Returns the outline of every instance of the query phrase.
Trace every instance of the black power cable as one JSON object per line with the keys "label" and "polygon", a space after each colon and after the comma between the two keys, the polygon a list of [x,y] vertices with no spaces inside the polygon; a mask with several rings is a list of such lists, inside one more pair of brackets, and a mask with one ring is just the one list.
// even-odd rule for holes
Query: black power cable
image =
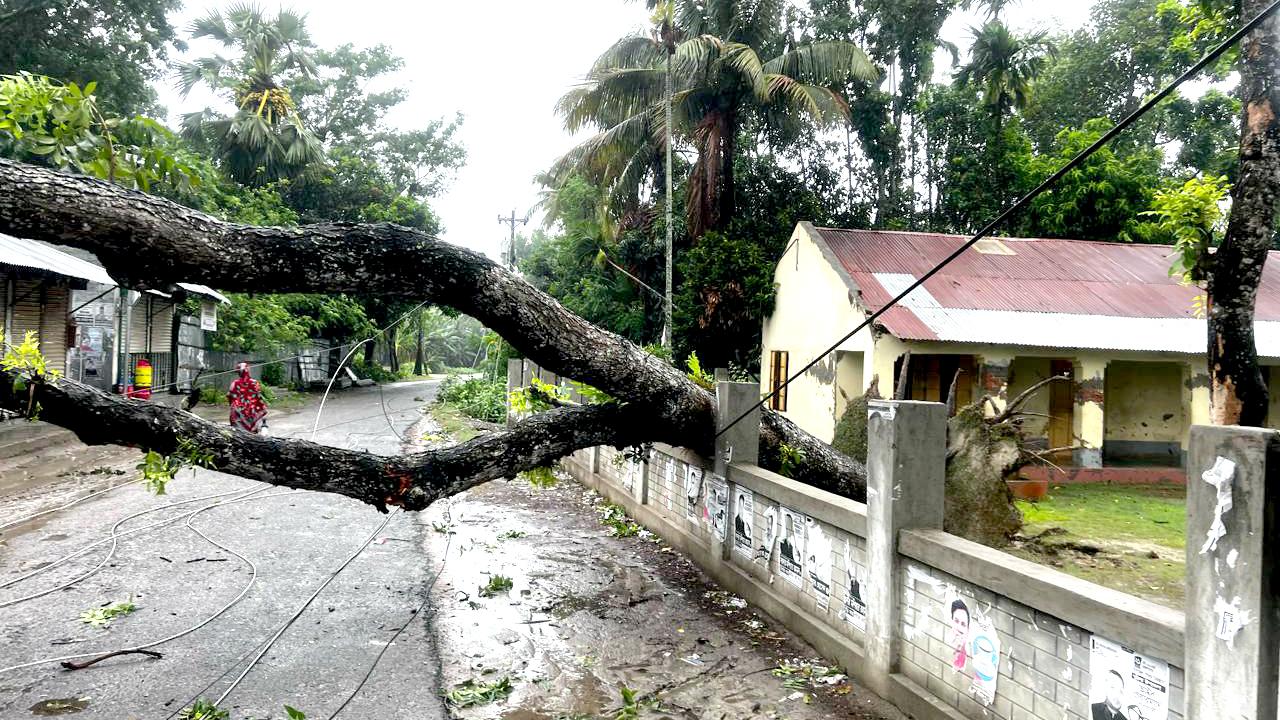
{"label": "black power cable", "polygon": [[1179,77],[1150,98],[1075,157],[987,224],[956,250],[815,358],[714,435],[718,438],[758,409],[827,356],[838,349],[840,345],[871,324],[950,263],[1025,207],[1069,172],[1073,170],[1162,101],[1181,85],[1220,57],[1246,34],[1255,29],[1280,7],[1280,0],[1276,0],[1211,51]]}

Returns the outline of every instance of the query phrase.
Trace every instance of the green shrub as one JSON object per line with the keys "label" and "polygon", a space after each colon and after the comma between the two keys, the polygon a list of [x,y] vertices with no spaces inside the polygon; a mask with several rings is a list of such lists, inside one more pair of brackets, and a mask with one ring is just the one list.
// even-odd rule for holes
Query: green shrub
{"label": "green shrub", "polygon": [[487,380],[476,378],[462,381],[456,376],[451,376],[441,385],[438,395],[440,401],[454,406],[470,417],[490,422],[499,423],[505,421],[507,409],[506,402],[506,387],[505,382]]}
{"label": "green shrub", "polygon": [[378,383],[386,383],[395,382],[401,379],[397,374],[384,367],[378,363],[365,363],[363,358],[356,358],[351,364],[353,369],[358,377],[370,379]]}
{"label": "green shrub", "polygon": [[261,377],[262,384],[280,387],[284,385],[285,381],[285,367],[283,363],[276,362],[265,365],[262,370]]}
{"label": "green shrub", "polygon": [[221,388],[212,386],[205,386],[200,388],[200,403],[210,405],[227,404],[226,391]]}
{"label": "green shrub", "polygon": [[850,457],[865,463],[867,458],[868,437],[867,432],[868,402],[866,396],[860,396],[848,403],[846,410],[837,424],[831,444],[835,449]]}

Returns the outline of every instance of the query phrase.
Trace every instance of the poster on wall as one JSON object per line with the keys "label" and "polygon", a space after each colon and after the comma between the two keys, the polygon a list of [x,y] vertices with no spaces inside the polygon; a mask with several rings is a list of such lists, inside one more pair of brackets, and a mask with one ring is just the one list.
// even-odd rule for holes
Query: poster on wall
{"label": "poster on wall", "polygon": [[200,326],[202,330],[216,332],[218,328],[217,321],[217,306],[212,300],[201,300]]}
{"label": "poster on wall", "polygon": [[759,540],[756,545],[755,560],[767,566],[769,565],[777,539],[779,526],[778,507],[770,505],[762,512],[762,526]]}
{"label": "poster on wall", "polygon": [[675,481],[676,473],[675,460],[669,457],[665,467],[665,484],[666,506],[669,511],[673,508],[673,497],[678,491]]}
{"label": "poster on wall", "polygon": [[846,594],[841,614],[843,620],[861,631],[866,632],[866,619],[867,607],[863,599],[862,590],[866,578],[865,569],[853,562],[850,542],[846,539],[844,550],[844,562],[847,574]]}
{"label": "poster on wall", "polygon": [[734,537],[733,550],[749,560],[753,558],[754,514],[754,495],[752,491],[739,486],[735,489],[734,518]]}
{"label": "poster on wall", "polygon": [[797,588],[803,587],[803,567],[805,548],[805,516],[782,505],[780,514],[781,518],[779,549],[779,574]]}
{"label": "poster on wall", "polygon": [[626,465],[622,480],[622,484],[624,488],[628,493],[633,494],[636,479],[639,473],[640,464],[634,460],[628,459],[625,463]]}
{"label": "poster on wall", "polygon": [[697,523],[699,519],[697,507],[701,498],[703,471],[691,465],[687,469],[684,485],[684,491],[686,514],[687,519],[693,523]]}
{"label": "poster on wall", "polygon": [[725,479],[713,474],[708,480],[704,513],[704,518],[716,538],[721,541],[725,541],[727,534],[728,498],[728,486]]}
{"label": "poster on wall", "polygon": [[947,586],[943,602],[944,637],[950,651],[948,660],[952,671],[970,679],[969,691],[976,701],[989,706],[994,701],[999,671],[1001,642],[991,619],[977,609],[975,601],[971,598],[960,595],[953,586]]}
{"label": "poster on wall", "polygon": [[970,626],[967,649],[971,664],[972,680],[969,691],[973,698],[986,707],[991,705],[995,697],[1000,661],[1000,639],[991,619],[983,614],[976,614]]}
{"label": "poster on wall", "polygon": [[1091,636],[1090,669],[1091,685],[1089,698],[1093,718],[1105,720],[1167,720],[1169,704],[1169,665],[1165,662],[1146,657],[1102,637]]}
{"label": "poster on wall", "polygon": [[809,578],[815,594],[818,607],[825,610],[829,607],[832,570],[832,547],[831,540],[818,521],[811,517],[805,517],[806,557]]}

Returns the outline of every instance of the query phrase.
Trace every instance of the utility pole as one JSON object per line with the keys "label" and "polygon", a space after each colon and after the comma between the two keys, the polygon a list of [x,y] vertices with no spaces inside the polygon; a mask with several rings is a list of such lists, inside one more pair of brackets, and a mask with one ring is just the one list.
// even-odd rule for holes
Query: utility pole
{"label": "utility pole", "polygon": [[516,246],[515,242],[516,224],[527,225],[531,216],[527,214],[522,218],[517,217],[514,207],[509,217],[498,215],[498,222],[501,224],[508,224],[510,227],[510,239],[509,243],[510,251],[507,257],[507,262],[511,270],[516,270]]}
{"label": "utility pole", "polygon": [[665,78],[665,268],[663,347],[670,350],[672,346],[673,336],[673,229],[672,166],[673,108],[672,59],[676,49],[673,16],[673,5],[667,1],[659,10],[660,24],[660,39],[666,51]]}

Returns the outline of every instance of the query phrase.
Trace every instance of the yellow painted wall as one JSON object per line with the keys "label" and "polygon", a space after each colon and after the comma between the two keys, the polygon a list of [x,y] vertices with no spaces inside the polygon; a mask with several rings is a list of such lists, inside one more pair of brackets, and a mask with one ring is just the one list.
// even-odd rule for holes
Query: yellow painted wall
{"label": "yellow painted wall", "polygon": [[[769,392],[770,353],[775,350],[788,351],[791,373],[801,368],[865,318],[855,305],[846,282],[810,235],[807,224],[801,223],[795,230],[785,253],[776,266],[774,279],[778,292],[773,314],[766,319],[763,328],[761,370],[762,394]],[[790,385],[786,416],[811,433],[825,441],[832,439],[837,413],[837,358],[833,355]],[[870,331],[863,331],[843,345],[841,349],[870,354],[871,345]]]}
{"label": "yellow painted wall", "polygon": [[1107,366],[1105,400],[1106,421],[1105,440],[1122,440],[1182,443],[1186,433],[1188,410],[1183,403],[1183,371],[1181,363],[1114,361]]}
{"label": "yellow painted wall", "polygon": [[848,403],[865,393],[864,366],[864,356],[863,352],[847,351],[837,351],[837,369],[835,407],[835,416],[837,423],[844,414]]}

